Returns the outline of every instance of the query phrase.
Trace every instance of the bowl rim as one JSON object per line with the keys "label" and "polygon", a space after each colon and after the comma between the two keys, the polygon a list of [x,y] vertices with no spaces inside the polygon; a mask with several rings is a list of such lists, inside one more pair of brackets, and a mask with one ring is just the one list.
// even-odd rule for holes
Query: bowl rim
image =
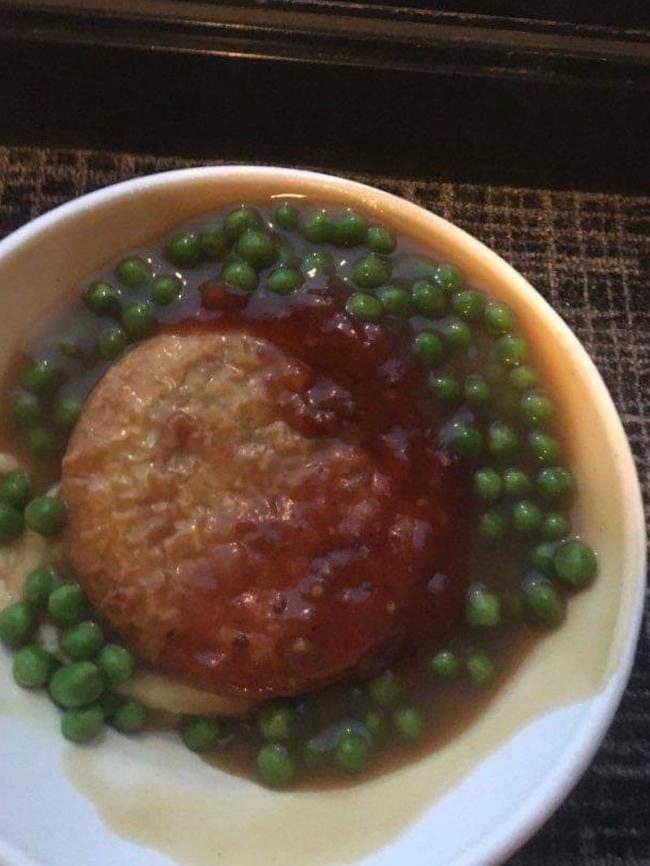
{"label": "bowl rim", "polygon": [[[132,197],[152,188],[217,177],[284,178],[289,182],[302,181],[324,185],[330,192],[338,190],[358,195],[366,204],[380,205],[399,217],[400,211],[415,222],[428,222],[437,236],[443,236],[465,249],[472,258],[482,260],[500,273],[500,277],[512,286],[516,294],[526,296],[540,314],[569,342],[607,425],[608,431],[616,443],[620,473],[629,492],[629,518],[633,524],[630,538],[638,542],[638,550],[631,549],[640,571],[630,605],[629,619],[617,666],[600,695],[604,700],[592,701],[583,719],[578,723],[559,760],[512,815],[491,833],[481,839],[448,866],[492,866],[502,862],[528,840],[562,803],[588,767],[603,739],[618,707],[632,668],[643,616],[646,581],[646,529],[641,489],[629,442],[610,394],[598,370],[583,345],[556,311],[519,272],[494,251],[460,227],[419,205],[367,184],[325,173],[284,167],[231,164],[199,166],[165,171],[121,181],[83,195],[59,206],[32,220],[0,241],[0,261],[11,256],[52,226],[117,199]],[[9,866],[35,866],[32,860],[0,839],[0,859]]]}

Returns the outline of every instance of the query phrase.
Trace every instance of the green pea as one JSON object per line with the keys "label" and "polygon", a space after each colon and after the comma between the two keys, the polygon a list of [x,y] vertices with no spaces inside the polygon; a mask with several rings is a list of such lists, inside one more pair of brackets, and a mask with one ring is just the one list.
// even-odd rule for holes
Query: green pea
{"label": "green pea", "polygon": [[490,387],[482,376],[474,374],[467,377],[464,384],[464,401],[471,407],[477,409],[484,407],[489,403],[491,394]]}
{"label": "green pea", "polygon": [[47,458],[56,452],[60,446],[60,441],[53,431],[45,427],[37,426],[26,431],[25,438],[28,449],[33,456],[37,458]]}
{"label": "green pea", "polygon": [[331,274],[334,269],[334,261],[332,256],[328,253],[320,251],[315,251],[307,256],[304,260],[302,266],[303,271],[308,277],[313,278],[319,273],[326,274]]}
{"label": "green pea", "polygon": [[144,705],[139,701],[132,699],[125,699],[112,715],[111,720],[111,725],[120,732],[128,735],[140,731],[143,727],[147,718],[147,711]]}
{"label": "green pea", "polygon": [[597,569],[597,561],[594,552],[587,546],[581,542],[575,541],[568,541],[559,546],[554,557],[554,567],[557,578],[566,588],[574,591],[579,590],[589,585],[595,577]]}
{"label": "green pea", "polygon": [[553,573],[554,569],[554,563],[553,563],[555,552],[557,548],[557,544],[547,541],[539,544],[532,548],[528,555],[528,560],[533,569],[548,575]]}
{"label": "green pea", "polygon": [[292,293],[299,288],[302,283],[302,276],[298,270],[288,267],[281,267],[272,272],[267,279],[267,286],[270,291],[276,294],[284,295]]}
{"label": "green pea", "polygon": [[558,444],[555,439],[548,434],[542,431],[532,431],[528,437],[528,450],[533,461],[540,465],[556,464],[560,455],[560,450]]}
{"label": "green pea", "polygon": [[148,302],[139,302],[128,307],[123,311],[122,318],[122,325],[129,339],[133,341],[139,340],[149,336],[154,332],[157,325],[157,320]]}
{"label": "green pea", "polygon": [[149,291],[152,301],[160,306],[166,306],[174,302],[181,296],[182,290],[182,282],[179,277],[174,274],[159,274],[152,280]]}
{"label": "green pea", "polygon": [[483,447],[483,437],[478,428],[471,424],[462,422],[454,422],[451,426],[448,445],[450,450],[457,456],[463,459],[472,460],[478,458],[482,451]]}
{"label": "green pea", "polygon": [[441,287],[425,279],[420,279],[415,282],[412,287],[412,297],[413,305],[420,314],[429,318],[439,318],[445,314],[447,309],[447,296]]}
{"label": "green pea", "polygon": [[199,240],[201,251],[201,256],[203,260],[213,262],[219,262],[223,260],[229,251],[230,247],[230,242],[223,230],[216,228],[206,228],[199,235]]}
{"label": "green pea", "polygon": [[368,227],[366,242],[369,249],[373,252],[386,255],[392,253],[396,247],[396,240],[394,235],[388,228],[377,225]]}
{"label": "green pea", "polygon": [[415,707],[409,706],[405,706],[396,709],[393,713],[392,718],[393,724],[397,732],[403,739],[412,740],[416,740],[420,738],[424,731],[424,719],[421,713]]}
{"label": "green pea", "polygon": [[193,232],[182,232],[173,236],[167,245],[165,250],[165,254],[167,258],[171,263],[180,268],[192,268],[196,266],[200,263],[202,256],[202,245],[199,235]]}
{"label": "green pea", "polygon": [[144,284],[151,277],[151,268],[148,262],[138,256],[127,256],[118,263],[115,269],[115,275],[120,282],[125,286],[131,288],[136,288]]}
{"label": "green pea", "polygon": [[274,219],[281,228],[287,231],[295,230],[297,228],[299,220],[298,210],[288,203],[284,203],[277,207],[274,212]]}
{"label": "green pea", "polygon": [[508,497],[517,498],[521,498],[530,494],[533,489],[533,485],[529,477],[523,470],[516,468],[510,468],[503,473],[503,480],[504,492]]}
{"label": "green pea", "polygon": [[278,258],[276,264],[278,268],[283,267],[292,268],[300,272],[302,262],[300,258],[290,246],[281,245],[278,249]]}
{"label": "green pea", "polygon": [[0,543],[4,544],[12,541],[22,534],[25,526],[25,521],[21,511],[4,502],[0,502]]}
{"label": "green pea", "polygon": [[520,366],[511,370],[508,377],[510,383],[516,390],[521,392],[530,390],[536,387],[538,383],[537,375],[533,369],[527,366]]}
{"label": "green pea", "polygon": [[487,444],[489,453],[499,459],[507,458],[512,455],[519,445],[519,437],[513,428],[502,422],[496,422],[490,425]]}
{"label": "green pea", "polygon": [[271,237],[263,231],[252,229],[247,229],[238,239],[236,247],[237,252],[241,258],[258,271],[267,267],[275,262],[278,254],[275,243]]}
{"label": "green pea", "polygon": [[122,705],[125,699],[120,695],[116,694],[113,692],[105,691],[102,695],[99,702],[102,708],[105,718],[108,719],[112,718]]}
{"label": "green pea", "polygon": [[353,246],[365,243],[367,235],[368,227],[367,221],[361,214],[351,209],[349,209],[337,217],[334,223],[335,228],[333,240],[336,244],[344,246]]}
{"label": "green pea", "polygon": [[456,677],[460,669],[460,662],[456,654],[450,650],[441,650],[434,654],[430,662],[430,670],[432,674],[438,678],[447,680]]}
{"label": "green pea", "polygon": [[526,359],[528,350],[526,341],[522,336],[511,334],[506,334],[498,339],[497,344],[497,348],[500,359],[504,364],[510,367],[516,367],[524,363]]}
{"label": "green pea", "polygon": [[500,509],[491,509],[482,513],[479,519],[479,532],[482,538],[487,541],[496,541],[501,539],[506,533],[509,527],[509,523],[507,515]]}
{"label": "green pea", "polygon": [[74,626],[86,619],[90,611],[88,599],[83,589],[77,584],[65,584],[52,591],[48,599],[47,610],[50,616],[59,627],[69,627]]}
{"label": "green pea", "polygon": [[520,500],[514,503],[512,511],[512,519],[513,525],[516,531],[522,534],[531,534],[539,530],[543,521],[543,513],[539,506],[534,502],[530,500]]}
{"label": "green pea", "polygon": [[252,208],[245,205],[235,209],[228,214],[224,220],[223,229],[225,234],[229,241],[234,241],[248,229],[254,228],[260,224],[259,214]]}
{"label": "green pea", "polygon": [[456,320],[449,320],[442,323],[440,330],[445,339],[446,343],[451,347],[455,349],[459,349],[466,348],[470,344],[472,335],[469,327],[464,321]]}
{"label": "green pea", "polygon": [[22,470],[18,470],[7,475],[0,481],[0,502],[14,507],[18,509],[23,509],[30,500],[32,493],[32,484],[31,479],[28,473]]}
{"label": "green pea", "polygon": [[31,571],[25,579],[22,589],[22,597],[25,602],[39,608],[46,608],[49,596],[55,583],[59,581],[59,576],[55,568],[51,566],[39,566]]}
{"label": "green pea", "polygon": [[64,528],[67,520],[67,509],[64,502],[56,497],[48,496],[42,496],[32,499],[25,509],[25,522],[31,530],[47,537],[57,534]]}
{"label": "green pea", "polygon": [[320,243],[333,242],[336,232],[336,228],[328,213],[324,210],[320,210],[310,215],[305,221],[303,225],[303,232],[306,238],[312,243]]}
{"label": "green pea", "polygon": [[451,301],[453,311],[459,318],[471,321],[477,320],[483,317],[486,302],[484,296],[479,292],[472,290],[464,290],[453,295]]}
{"label": "green pea", "polygon": [[351,730],[346,730],[341,735],[334,749],[334,759],[336,764],[342,769],[347,772],[354,773],[359,772],[365,767],[368,758],[369,748],[364,738],[358,732]]}
{"label": "green pea", "polygon": [[35,609],[30,605],[23,602],[17,602],[0,611],[0,640],[12,648],[20,647],[30,641],[38,626],[38,621]]}
{"label": "green pea", "polygon": [[34,688],[43,686],[48,682],[58,663],[56,658],[36,644],[30,644],[17,650],[13,660],[13,676],[16,683],[23,688]]}
{"label": "green pea", "polygon": [[473,484],[474,491],[479,498],[487,502],[497,500],[501,494],[502,488],[502,480],[499,474],[493,468],[488,467],[477,470],[474,475]]}
{"label": "green pea", "polygon": [[229,286],[250,293],[256,290],[258,283],[258,275],[254,268],[244,262],[234,262],[227,265],[222,272],[222,278]]}
{"label": "green pea", "polygon": [[480,587],[471,587],[466,598],[465,609],[465,619],[467,624],[472,627],[491,628],[498,626],[501,620],[501,604],[499,598],[495,594],[491,593]]}
{"label": "green pea", "polygon": [[381,301],[377,298],[366,293],[359,292],[355,292],[348,297],[346,304],[346,311],[351,315],[359,319],[364,322],[373,323],[379,322],[383,315],[384,310]]}
{"label": "green pea", "polygon": [[461,271],[456,265],[446,264],[437,268],[433,275],[434,281],[450,295],[457,292],[461,291],[463,287],[463,276]]}
{"label": "green pea", "polygon": [[494,679],[496,672],[496,668],[494,663],[486,653],[478,650],[473,650],[468,653],[465,659],[465,667],[471,681],[478,686],[486,686]]}
{"label": "green pea", "polygon": [[36,458],[43,459],[50,457],[60,449],[61,445],[61,439],[51,430],[44,427],[34,427],[25,432],[25,441],[28,449],[31,455]]}
{"label": "green pea", "polygon": [[265,739],[273,741],[290,739],[295,731],[296,723],[296,711],[287,701],[275,701],[264,706],[260,712],[257,719],[259,731]]}
{"label": "green pea", "polygon": [[559,625],[565,617],[565,605],[563,600],[551,583],[545,578],[533,575],[524,582],[523,590],[525,605],[528,616],[535,624],[551,627]]}
{"label": "green pea", "polygon": [[84,744],[95,738],[102,729],[104,722],[104,715],[100,703],[93,703],[84,707],[73,709],[67,709],[61,717],[61,732],[65,739],[77,744]]}
{"label": "green pea", "polygon": [[413,342],[413,352],[427,365],[433,367],[437,366],[443,359],[445,352],[443,341],[437,333],[429,330],[419,332]]}
{"label": "green pea", "polygon": [[102,630],[98,624],[92,621],[84,621],[65,630],[60,637],[60,645],[65,654],[73,660],[85,660],[92,659],[100,650],[104,642],[104,636]]}
{"label": "green pea", "polygon": [[573,478],[571,472],[563,467],[559,466],[557,467],[549,467],[541,470],[537,477],[536,482],[538,490],[543,497],[548,500],[554,500],[561,499],[569,495],[573,486]]}
{"label": "green pea", "polygon": [[24,389],[29,392],[38,396],[49,397],[54,393],[61,383],[63,378],[63,374],[51,361],[45,360],[40,360],[33,363],[24,373],[21,382]]}
{"label": "green pea", "polygon": [[121,305],[119,292],[106,282],[100,281],[92,284],[82,296],[83,301],[90,311],[97,315],[106,316],[119,317],[121,310]]}
{"label": "green pea", "polygon": [[386,722],[380,713],[375,710],[370,710],[363,716],[363,724],[374,740],[380,739],[386,735],[387,729]]}
{"label": "green pea", "polygon": [[506,372],[505,369],[501,363],[497,361],[490,361],[482,365],[482,373],[487,381],[491,386],[498,385],[502,385],[506,376]]}
{"label": "green pea", "polygon": [[27,393],[20,393],[12,398],[10,404],[10,418],[13,427],[18,430],[24,430],[38,424],[42,418],[42,409],[41,404],[37,396]]}
{"label": "green pea", "polygon": [[135,656],[126,648],[115,644],[106,644],[99,653],[97,659],[97,663],[100,670],[111,685],[118,685],[123,683],[130,679],[134,672],[136,664]]}
{"label": "green pea", "polygon": [[461,396],[461,390],[457,381],[452,377],[448,375],[438,375],[432,372],[428,378],[428,385],[437,398],[447,403],[454,403],[459,401]]}
{"label": "green pea", "polygon": [[398,701],[401,694],[401,684],[392,672],[386,671],[370,681],[368,688],[370,699],[378,708],[385,708],[394,704]]}
{"label": "green pea", "polygon": [[105,331],[98,337],[96,345],[99,355],[105,360],[113,360],[126,348],[127,342],[126,332],[120,326],[116,326]]}
{"label": "green pea", "polygon": [[73,428],[81,415],[83,410],[83,403],[79,400],[72,398],[68,398],[60,401],[55,408],[53,415],[54,420],[57,426],[62,429],[68,431]]}
{"label": "green pea", "polygon": [[36,458],[43,459],[50,457],[58,451],[61,445],[59,437],[51,429],[41,426],[37,426],[26,431],[25,436],[25,443],[31,455]]}
{"label": "green pea", "polygon": [[181,725],[181,734],[184,744],[193,752],[200,753],[215,749],[223,735],[222,726],[218,719],[212,717],[191,715],[187,715],[182,718]]}
{"label": "green pea", "polygon": [[547,425],[550,421],[552,417],[554,408],[552,403],[547,396],[535,391],[530,391],[523,394],[520,401],[520,407],[523,418],[530,426],[537,427],[542,427]]}
{"label": "green pea", "polygon": [[391,268],[388,262],[383,259],[375,253],[372,253],[367,256],[360,259],[355,262],[352,268],[351,275],[352,281],[358,286],[365,289],[376,288],[389,281],[391,273]]}
{"label": "green pea", "polygon": [[271,787],[282,787],[288,785],[293,778],[295,770],[292,758],[285,746],[277,743],[268,743],[260,748],[256,760],[256,766],[258,774],[262,782]]}
{"label": "green pea", "polygon": [[67,709],[74,709],[86,706],[95,702],[100,696],[104,690],[104,684],[100,672],[95,664],[89,661],[76,661],[64,665],[56,670],[49,682],[49,693],[56,704]]}
{"label": "green pea", "polygon": [[389,285],[379,289],[377,294],[385,310],[388,314],[406,318],[411,312],[411,296],[407,290],[396,286]]}
{"label": "green pea", "polygon": [[499,302],[491,301],[486,304],[484,312],[484,319],[487,329],[494,334],[505,334],[511,331],[516,325],[516,317],[513,311],[505,304]]}
{"label": "green pea", "polygon": [[562,539],[570,533],[571,529],[571,524],[569,519],[563,514],[556,512],[549,512],[544,518],[541,528],[541,536],[548,541],[556,541]]}

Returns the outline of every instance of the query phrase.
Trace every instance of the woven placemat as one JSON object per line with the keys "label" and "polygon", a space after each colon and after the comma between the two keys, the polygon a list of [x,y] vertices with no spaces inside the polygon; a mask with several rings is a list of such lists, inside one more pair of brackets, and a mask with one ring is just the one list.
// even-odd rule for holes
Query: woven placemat
{"label": "woven placemat", "polygon": [[[453,221],[495,249],[512,264],[552,303],[585,345],[603,375],[616,404],[632,444],[646,498],[650,503],[650,197],[454,184],[438,181],[414,182],[355,173],[355,178],[405,197]],[[650,866],[650,623],[646,619],[632,677],[612,728],[589,771],[560,810],[511,861],[512,866]],[[10,232],[36,216],[72,198],[123,179],[194,164],[187,160],[101,152],[0,147],[0,236]]]}

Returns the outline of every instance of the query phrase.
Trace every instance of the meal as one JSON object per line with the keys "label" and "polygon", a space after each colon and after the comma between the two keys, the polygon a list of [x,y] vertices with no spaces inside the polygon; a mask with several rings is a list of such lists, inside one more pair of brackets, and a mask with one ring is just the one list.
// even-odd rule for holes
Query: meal
{"label": "meal", "polygon": [[46,690],[60,710],[62,735],[76,744],[94,740],[107,724],[125,734],[172,726],[189,749],[234,772],[254,775],[271,787],[324,784],[386,771],[432,747],[497,686],[540,633],[561,625],[571,593],[587,588],[596,575],[597,557],[572,529],[573,477],[563,458],[562,426],[511,308],[465,282],[460,268],[350,208],[325,208],[290,197],[209,215],[104,267],[37,328],[6,377],[6,427],[0,431],[0,639],[13,650],[13,674],[18,687]]}

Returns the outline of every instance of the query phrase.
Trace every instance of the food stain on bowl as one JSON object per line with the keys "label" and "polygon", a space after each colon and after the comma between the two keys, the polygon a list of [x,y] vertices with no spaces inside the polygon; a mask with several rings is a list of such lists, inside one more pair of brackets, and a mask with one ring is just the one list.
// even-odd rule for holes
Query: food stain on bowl
{"label": "food stain on bowl", "polygon": [[[576,410],[586,397],[558,359],[554,335],[501,299],[500,287],[466,281],[461,269],[411,237],[409,227],[378,220],[341,202],[302,200],[291,194],[219,209],[106,264],[31,333],[5,375],[11,422],[2,432],[2,450],[22,468],[6,475],[3,522],[7,545],[0,556],[36,544],[41,560],[31,562],[25,590],[16,581],[17,559],[5,562],[7,600],[24,596],[0,616],[3,638],[17,649],[13,669],[23,687],[46,685],[63,712],[62,734],[77,743],[98,739],[97,748],[67,752],[68,775],[118,833],[190,864],[251,863],[264,850],[270,863],[326,863],[362,857],[394,838],[528,720],[601,689],[615,661],[610,640],[591,645],[594,616],[604,634],[613,635],[619,612],[607,583],[596,580],[597,558],[583,540],[596,538],[600,562],[621,556],[616,534],[602,532],[603,504],[593,502]],[[33,645],[40,608],[60,632],[49,653]],[[106,724],[135,739],[102,752],[101,732]],[[58,495],[16,497],[26,470],[37,493],[62,480]],[[30,534],[20,536],[23,509]]]}

